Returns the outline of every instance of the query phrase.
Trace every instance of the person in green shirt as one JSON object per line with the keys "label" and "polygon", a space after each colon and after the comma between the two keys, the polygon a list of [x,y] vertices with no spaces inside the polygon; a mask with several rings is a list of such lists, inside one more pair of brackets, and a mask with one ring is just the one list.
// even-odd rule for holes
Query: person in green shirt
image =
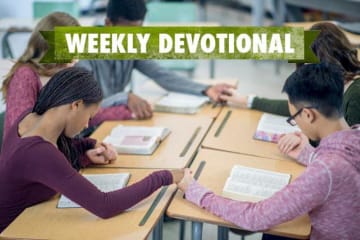
{"label": "person in green shirt", "polygon": [[[360,122],[360,63],[357,56],[357,49],[353,48],[343,32],[334,24],[328,22],[316,23],[311,28],[311,30],[319,30],[320,34],[311,46],[312,49],[321,62],[327,62],[341,66],[344,72],[344,89],[343,108],[345,120],[351,126]],[[226,101],[232,105],[244,108],[249,108],[275,114],[286,116],[290,116],[288,108],[288,104],[286,100],[271,99],[263,98],[253,95],[244,96],[239,94],[234,90],[227,90],[219,97],[224,101]],[[326,89],[324,89],[324,94],[326,94]]]}

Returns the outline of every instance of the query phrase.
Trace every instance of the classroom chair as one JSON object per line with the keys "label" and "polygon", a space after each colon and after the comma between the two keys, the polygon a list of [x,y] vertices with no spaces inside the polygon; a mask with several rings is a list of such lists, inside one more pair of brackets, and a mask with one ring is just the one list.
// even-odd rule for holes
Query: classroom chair
{"label": "classroom chair", "polygon": [[48,15],[49,14],[56,11],[65,12],[76,18],[78,18],[80,14],[80,9],[78,3],[78,1],[74,0],[61,0],[63,1],[55,0],[34,0],[33,5],[33,17],[34,19],[38,19]]}
{"label": "classroom chair", "polygon": [[31,29],[25,28],[20,28],[12,27],[7,30],[2,39],[1,46],[2,44],[2,57],[5,58],[16,59],[20,57],[23,53],[26,48],[27,44],[28,41],[31,35]]}
{"label": "classroom chair", "polygon": [[[153,24],[160,23],[164,23],[184,25],[186,26],[186,23],[196,22],[199,21],[198,12],[198,5],[193,2],[148,2],[147,5],[148,10],[147,14],[145,18],[145,23]],[[158,60],[159,64],[163,67],[168,69],[180,71],[184,71],[188,73],[189,77],[192,77],[197,65],[197,60]]]}

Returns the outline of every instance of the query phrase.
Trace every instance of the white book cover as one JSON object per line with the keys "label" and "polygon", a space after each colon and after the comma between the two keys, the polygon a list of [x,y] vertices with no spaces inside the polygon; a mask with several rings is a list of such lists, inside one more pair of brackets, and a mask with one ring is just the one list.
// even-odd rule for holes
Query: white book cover
{"label": "white book cover", "polygon": [[170,92],[155,103],[154,108],[155,111],[168,112],[178,113],[191,114],[195,114],[203,105],[209,101],[209,98],[204,96],[199,96],[187,94],[177,93]]}
{"label": "white book cover", "polygon": [[223,189],[223,196],[233,199],[237,200],[255,202],[268,198],[286,186],[290,182],[291,175],[277,172],[254,168],[247,167],[239,165],[235,165],[232,169],[230,175],[227,180]]}
{"label": "white book cover", "polygon": [[297,126],[292,126],[286,122],[287,118],[287,117],[272,114],[264,113],[261,117],[258,124],[254,137],[256,139],[265,141],[274,142],[276,143],[279,139],[279,137],[283,134],[291,133],[301,131]]}
{"label": "white book cover", "polygon": [[[126,186],[128,182],[130,177],[130,173],[118,173],[116,174],[88,174],[82,175],[86,178],[100,190],[100,191],[105,192],[109,192],[120,189]],[[82,207],[80,206],[76,203],[70,200],[70,199],[63,195],[61,195],[57,207],[60,208],[78,208]]]}
{"label": "white book cover", "polygon": [[170,129],[163,127],[155,127],[133,126],[127,126],[119,125],[113,128],[109,136],[104,139],[104,142],[112,144],[116,149],[118,153],[127,154],[142,154],[140,155],[152,154],[160,143],[162,141],[170,134]]}

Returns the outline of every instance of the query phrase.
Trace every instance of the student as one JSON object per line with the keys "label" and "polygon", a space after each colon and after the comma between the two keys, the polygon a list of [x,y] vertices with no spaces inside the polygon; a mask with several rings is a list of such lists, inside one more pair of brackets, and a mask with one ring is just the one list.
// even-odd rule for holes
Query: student
{"label": "student", "polygon": [[[45,17],[37,24],[31,36],[26,49],[21,57],[17,61],[5,78],[2,87],[3,96],[6,103],[6,112],[4,130],[4,139],[9,129],[22,112],[29,108],[33,107],[41,88],[46,85],[50,77],[61,69],[71,66],[73,64],[44,64],[40,63],[41,58],[43,57],[48,49],[48,45],[46,41],[39,32],[53,30],[55,26],[79,26],[78,21],[66,13],[56,12]],[[99,110],[101,111],[91,120],[90,125],[97,125],[105,120],[127,119],[131,118],[131,113],[126,106],[122,105]]]}
{"label": "student", "polygon": [[[89,118],[95,116],[103,96],[99,84],[87,70],[79,68],[70,67],[56,73],[42,89],[32,111],[26,111],[19,117],[9,131],[0,158],[0,233],[26,208],[50,199],[57,193],[63,194],[89,211],[102,218],[109,218],[119,214],[148,196],[161,186],[178,182],[183,176],[183,170],[176,170],[170,171],[166,170],[154,172],[139,182],[119,190],[107,193],[103,193],[73,168],[68,160],[60,150],[59,140],[72,138],[88,125]],[[76,149],[67,141],[61,142],[71,155],[76,155]],[[86,146],[81,150],[86,151]]]}
{"label": "student", "polygon": [[[85,60],[80,62],[76,65],[84,67],[90,70],[94,73],[95,77],[100,83],[104,93],[105,98],[104,102],[115,105],[120,103],[127,104],[129,108],[138,119],[150,118],[152,115],[152,109],[147,101],[132,93],[127,93],[123,92],[126,85],[130,82],[132,71],[135,69],[152,79],[158,84],[166,90],[200,95],[202,94],[206,95],[215,101],[219,101],[219,96],[221,92],[228,88],[233,88],[233,86],[222,84],[211,86],[200,84],[178,75],[161,67],[152,60]],[[107,16],[105,22],[105,26],[141,26],[143,22],[147,10],[146,5],[144,0],[109,0],[107,8]]]}
{"label": "student", "polygon": [[[344,84],[345,88],[343,105],[345,121],[351,126],[360,122],[360,63],[357,56],[357,50],[351,46],[349,41],[341,30],[334,24],[327,22],[319,23],[312,26],[311,30],[318,30],[321,32],[311,46],[313,51],[321,62],[326,62],[336,64],[342,67],[345,73],[344,76]],[[239,95],[234,91],[225,91],[228,92],[220,97],[220,98],[234,105],[244,108],[249,108],[262,111],[281,115],[285,116],[289,116],[289,112],[286,100],[276,100],[257,97],[253,95],[243,96]]]}
{"label": "student", "polygon": [[342,70],[336,65],[330,66],[323,64],[310,64],[299,67],[286,81],[282,91],[288,94],[289,111],[291,115],[288,120],[292,125],[297,124],[308,137],[315,140],[321,140],[320,145],[315,149],[309,148],[306,139],[288,154],[292,157],[296,158],[299,163],[308,166],[302,175],[268,199],[255,203],[227,199],[216,195],[196,182],[192,177],[189,170],[186,170],[184,178],[178,185],[185,193],[186,199],[235,224],[244,229],[254,231],[263,231],[308,213],[310,217],[312,228],[310,239],[323,240],[351,240],[360,233],[360,214],[357,214],[360,208],[360,126],[356,125],[350,128],[342,116],[342,100],[344,87],[343,82]]}

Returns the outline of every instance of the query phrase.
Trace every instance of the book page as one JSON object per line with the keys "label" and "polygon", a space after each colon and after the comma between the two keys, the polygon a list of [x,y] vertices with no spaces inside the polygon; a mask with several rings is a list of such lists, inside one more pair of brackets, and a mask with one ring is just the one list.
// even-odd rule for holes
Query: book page
{"label": "book page", "polygon": [[225,185],[223,189],[223,195],[234,199],[246,201],[257,201],[271,197],[275,193],[283,188],[289,183],[291,175],[287,174],[270,171],[254,168],[245,167],[245,166],[236,165],[232,169],[230,177],[227,180]]}
{"label": "book page", "polygon": [[[120,189],[126,186],[130,177],[130,173],[120,173],[116,174],[90,174],[82,175],[86,178],[97,187],[100,191],[104,192],[108,192]],[[81,206],[70,200],[70,199],[63,195],[61,195],[57,207],[60,208],[80,208]]]}
{"label": "book page", "polygon": [[299,131],[302,131],[296,126],[292,126],[286,122],[287,118],[287,117],[280,116],[266,113],[264,113],[260,119],[257,128],[254,138],[266,141],[275,142],[277,142],[281,134],[291,133]]}

